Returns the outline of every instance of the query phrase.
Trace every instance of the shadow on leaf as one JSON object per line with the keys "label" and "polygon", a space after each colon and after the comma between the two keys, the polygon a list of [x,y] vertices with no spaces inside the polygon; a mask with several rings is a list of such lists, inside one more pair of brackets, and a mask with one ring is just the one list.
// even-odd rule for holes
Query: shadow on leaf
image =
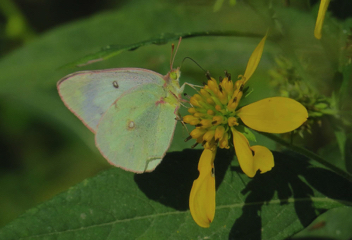
{"label": "shadow on leaf", "polygon": [[[293,204],[298,218],[303,227],[307,226],[321,213],[328,209],[328,205],[324,208],[322,205],[314,206],[314,192],[312,187],[329,198],[351,202],[352,200],[352,186],[348,181],[333,172],[326,169],[315,167],[309,164],[306,157],[289,152],[284,153],[274,152],[275,166],[271,171],[264,174],[257,174],[247,185],[241,193],[247,196],[242,210],[242,214],[235,222],[229,234],[229,239],[262,239],[262,220],[261,216],[262,206],[268,203],[273,199],[275,194],[277,194],[280,205],[291,203]],[[235,167],[231,169],[242,173],[240,167]]]}
{"label": "shadow on leaf", "polygon": [[[184,211],[189,209],[188,204],[189,196],[193,182],[199,176],[198,167],[198,163],[202,150],[187,149],[181,152],[175,152],[167,153],[163,160],[153,172],[134,175],[134,179],[138,186],[146,195],[149,198],[180,211]],[[233,159],[233,154],[226,150],[219,149],[217,153],[215,161],[216,177],[216,189],[221,184],[231,160]]]}

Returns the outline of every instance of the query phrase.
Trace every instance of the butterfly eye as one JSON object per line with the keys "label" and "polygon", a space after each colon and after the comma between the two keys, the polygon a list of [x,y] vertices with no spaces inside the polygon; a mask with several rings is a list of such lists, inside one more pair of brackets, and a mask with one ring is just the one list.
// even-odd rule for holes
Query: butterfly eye
{"label": "butterfly eye", "polygon": [[118,81],[113,81],[113,85],[115,88],[119,88],[119,86],[117,82]]}
{"label": "butterfly eye", "polygon": [[180,72],[179,69],[175,69],[171,71],[169,76],[171,76],[169,77],[173,80],[178,80],[180,76]]}
{"label": "butterfly eye", "polygon": [[178,79],[177,78],[177,73],[175,72],[171,72],[170,74],[170,78],[174,80]]}

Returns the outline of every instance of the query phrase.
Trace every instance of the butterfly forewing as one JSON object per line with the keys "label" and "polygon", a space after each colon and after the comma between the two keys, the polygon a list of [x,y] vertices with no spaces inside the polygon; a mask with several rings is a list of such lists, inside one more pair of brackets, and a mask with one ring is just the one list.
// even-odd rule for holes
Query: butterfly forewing
{"label": "butterfly forewing", "polygon": [[122,68],[118,69],[112,69],[92,71],[87,71],[77,72],[67,76],[58,82],[58,90],[61,97],[66,106],[94,133],[97,131],[97,126],[102,116],[109,108],[122,94],[127,92],[132,88],[151,83],[161,86],[165,83],[163,76],[155,72],[145,69],[131,68],[125,69]]}

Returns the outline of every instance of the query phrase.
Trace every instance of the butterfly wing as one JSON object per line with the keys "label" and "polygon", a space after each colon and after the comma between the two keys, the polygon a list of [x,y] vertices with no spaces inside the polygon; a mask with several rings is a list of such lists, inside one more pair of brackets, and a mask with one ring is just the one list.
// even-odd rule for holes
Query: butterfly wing
{"label": "butterfly wing", "polygon": [[115,101],[118,98],[125,92],[135,87],[145,84],[153,83],[159,85],[163,85],[165,82],[160,74],[146,69],[130,68],[121,68],[117,69],[112,69],[92,71],[82,71],[71,74],[60,80],[57,84],[58,91],[61,98],[65,104],[94,134],[97,130],[97,126],[101,117]]}
{"label": "butterfly wing", "polygon": [[165,89],[162,86],[154,84],[146,84],[123,94],[107,111],[100,120],[96,136],[96,144],[103,156],[112,164],[129,171],[140,173],[146,171],[152,171],[161,161],[170,145],[174,132],[176,122],[175,117],[175,113],[179,106],[179,102],[175,105],[163,101],[162,97],[166,95]]}

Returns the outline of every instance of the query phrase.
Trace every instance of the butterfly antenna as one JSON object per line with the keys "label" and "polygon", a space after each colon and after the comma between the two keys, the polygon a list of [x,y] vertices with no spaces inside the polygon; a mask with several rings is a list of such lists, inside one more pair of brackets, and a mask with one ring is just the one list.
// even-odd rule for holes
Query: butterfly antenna
{"label": "butterfly antenna", "polygon": [[[177,51],[178,51],[182,38],[181,36],[179,39],[179,40],[176,50],[172,58],[172,61],[170,63],[170,69],[172,70],[173,65]],[[173,52],[174,44],[173,46],[172,50]]]}
{"label": "butterfly antenna", "polygon": [[185,57],[182,62],[181,65],[182,67],[183,62],[187,59],[191,60],[192,61],[206,73],[207,71],[200,66],[200,64],[199,64],[193,59],[189,57]]}

